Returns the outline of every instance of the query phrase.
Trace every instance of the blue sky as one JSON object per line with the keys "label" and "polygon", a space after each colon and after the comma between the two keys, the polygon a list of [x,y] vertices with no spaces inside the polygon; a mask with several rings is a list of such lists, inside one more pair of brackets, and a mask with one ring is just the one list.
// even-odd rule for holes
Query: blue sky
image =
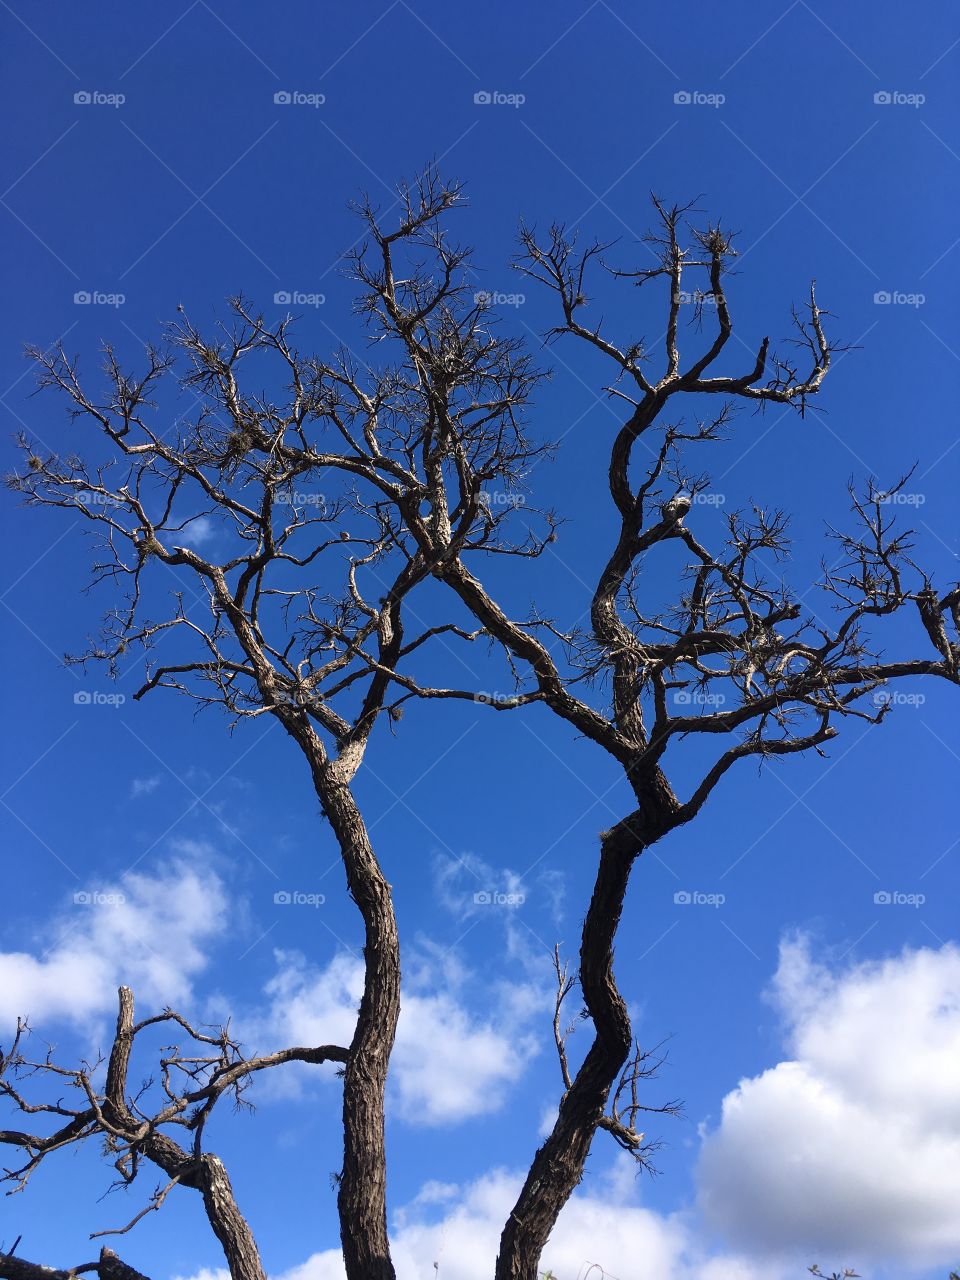
{"label": "blue sky", "polygon": [[[299,293],[300,343],[320,351],[361,340],[338,259],[359,233],[346,204],[363,187],[378,199],[432,158],[468,186],[458,234],[476,246],[477,287],[517,297],[499,304],[506,325],[536,346],[553,317],[547,299],[507,270],[518,220],[575,224],[630,258],[649,221],[649,192],[698,204],[740,230],[741,264],[730,292],[743,342],[788,334],[789,309],[815,275],[835,333],[857,347],[836,362],[815,416],[742,416],[712,475],[728,509],[756,497],[796,513],[791,580],[814,582],[825,522],[843,520],[849,476],[890,482],[918,461],[906,514],[921,558],[944,584],[956,575],[958,155],[956,85],[960,30],[953,5],[741,4],[734,7],[485,4],[480,10],[422,3],[264,7],[181,1],[161,8],[0,4],[4,41],[3,269],[9,303],[0,319],[0,381],[9,467],[18,430],[66,450],[72,429],[55,398],[35,397],[20,345],[63,340],[93,375],[102,338],[131,362],[179,304],[207,325],[240,289],[278,318]],[[919,685],[880,730],[852,722],[828,755],[728,779],[697,823],[645,857],[636,872],[616,953],[620,980],[645,1040],[671,1039],[663,1094],[686,1099],[686,1120],[662,1122],[661,1178],[636,1183],[599,1138],[581,1196],[561,1221],[552,1267],[563,1280],[590,1260],[617,1277],[641,1250],[667,1274],[741,1278],[802,1273],[801,1260],[859,1266],[868,1277],[943,1276],[960,1251],[949,1208],[960,1193],[960,1096],[944,1084],[958,1028],[955,698]],[[58,660],[94,631],[108,598],[85,591],[90,552],[79,527],[4,503],[6,692],[4,860],[9,909],[0,928],[2,1044],[18,1011],[67,1057],[102,1042],[117,981],[133,980],[145,1006],[174,1000],[203,1018],[231,1009],[253,1043],[344,1022],[351,1002],[358,924],[303,765],[277,728],[258,720],[229,736],[225,720],[159,694],[133,704],[139,672],[67,671]],[[499,1208],[534,1150],[559,1077],[549,1046],[548,951],[557,940],[574,953],[599,833],[630,803],[612,763],[536,709],[507,718],[467,704],[412,709],[396,738],[376,737],[357,788],[396,896],[411,984],[392,1095],[390,1157],[398,1257],[408,1275],[488,1275]],[[251,1117],[222,1117],[214,1135],[274,1276],[310,1262],[302,1280],[335,1275],[336,1220],[327,1174],[338,1167],[338,1086],[296,1076]],[[554,553],[504,589],[568,620],[583,614],[611,524],[603,477],[616,408],[602,397],[603,367],[559,345],[532,426],[563,446],[530,477],[531,498],[561,506],[569,519]],[[60,1266],[85,1257],[87,1233],[129,1219],[137,1192],[100,1199],[109,1176],[92,1151],[49,1164],[24,1194],[0,1205],[0,1243],[23,1233],[23,1254]],[[185,1191],[123,1242],[127,1260],[153,1276],[191,1275],[221,1262],[197,1207]],[[659,333],[657,310],[627,289],[605,301],[611,325]],[[805,1195],[775,1178],[794,1142],[806,1156]],[[473,908],[479,888],[524,893],[513,911]],[[834,1257],[809,1252],[812,1227],[795,1202],[813,1204]],[[274,905],[275,892],[324,894],[320,907]],[[122,908],[74,903],[74,894],[123,892]],[[724,896],[720,906],[675,904],[682,891]],[[876,904],[875,893],[923,896],[922,905]],[[78,706],[77,691],[125,697]]]}

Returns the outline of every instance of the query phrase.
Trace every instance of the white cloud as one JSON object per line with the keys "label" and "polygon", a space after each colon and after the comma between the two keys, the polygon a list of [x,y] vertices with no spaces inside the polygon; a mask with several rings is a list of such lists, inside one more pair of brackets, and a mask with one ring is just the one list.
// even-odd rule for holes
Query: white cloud
{"label": "white cloud", "polygon": [[200,548],[210,543],[217,535],[217,529],[212,519],[207,516],[199,516],[189,521],[182,529],[176,531],[176,537],[178,545],[196,548]]}
{"label": "white cloud", "polygon": [[0,1025],[9,1029],[18,1016],[28,1016],[36,1029],[60,1019],[79,1025],[115,1008],[117,986],[131,985],[139,1004],[154,1007],[183,1002],[190,996],[192,981],[207,965],[207,944],[221,932],[226,922],[227,898],[218,875],[183,858],[175,858],[154,874],[129,871],[112,884],[93,880],[71,897],[34,951],[0,952]]}
{"label": "white cloud", "polygon": [[363,969],[360,961],[346,952],[338,953],[324,969],[310,966],[301,954],[277,950],[275,956],[279,971],[264,989],[271,1002],[262,1034],[278,1045],[350,1044],[363,988]]}
{"label": "white cloud", "polygon": [[[578,1280],[595,1263],[610,1277],[633,1277],[642,1259],[642,1274],[679,1280],[778,1280],[782,1273],[768,1264],[759,1269],[742,1259],[726,1255],[707,1255],[697,1245],[683,1215],[662,1215],[641,1205],[633,1166],[628,1161],[595,1181],[595,1191],[575,1194],[564,1209],[542,1256],[539,1272],[551,1271],[562,1280]],[[516,1198],[522,1178],[516,1173],[496,1169],[462,1188],[429,1183],[413,1202],[396,1215],[392,1236],[392,1253],[399,1280],[433,1280],[436,1262],[441,1280],[489,1280],[503,1226]],[[343,1280],[344,1272],[339,1249],[318,1251],[304,1263],[284,1273],[278,1280]]]}
{"label": "white cloud", "polygon": [[[484,983],[485,1007],[491,1012],[480,1015],[468,1009],[462,989],[470,976],[453,960],[443,963],[428,952],[412,958],[406,969],[396,1044],[391,1061],[390,1083],[397,1114],[410,1123],[429,1126],[453,1123],[500,1110],[510,1089],[537,1050],[539,1038],[529,1030],[534,1016],[548,1029],[546,1006],[528,983]],[[265,989],[272,1006],[254,1038],[280,1044],[351,1043],[363,987],[363,966],[356,957],[342,952],[323,968],[310,967],[300,955],[277,952],[279,971]]]}
{"label": "white cloud", "polygon": [[709,1220],[735,1241],[773,1252],[804,1245],[860,1262],[902,1260],[905,1265],[955,1264],[960,1242],[960,950],[953,946],[904,952],[900,957],[856,965],[836,974],[811,958],[808,940],[795,938],[784,943],[772,993],[787,1022],[790,1059],[742,1083],[724,1099],[720,1126],[705,1137],[699,1171],[702,1205]]}
{"label": "white cloud", "polygon": [[141,778],[134,778],[131,783],[130,794],[134,800],[153,793],[161,784],[162,780],[162,775],[157,774]]}
{"label": "white cloud", "polygon": [[[720,1128],[704,1137],[699,1177],[704,1212],[659,1213],[643,1205],[643,1183],[626,1157],[604,1174],[592,1162],[586,1180],[562,1212],[538,1268],[567,1280],[634,1276],[640,1259],[643,1274],[680,1280],[799,1280],[812,1260],[903,1280],[928,1263],[945,1275],[960,1248],[955,1209],[960,1187],[960,949],[906,951],[900,957],[835,970],[813,960],[807,942],[794,938],[784,943],[771,994],[785,1018],[790,1057],[726,1096]],[[522,1174],[496,1168],[464,1185],[432,1181],[392,1216],[391,1242],[399,1280],[435,1280],[434,1262],[441,1280],[485,1280],[491,1273],[503,1224],[514,1203]],[[474,1036],[490,1029],[467,1012],[461,998],[472,976],[454,962],[439,989],[430,953],[410,965],[413,979],[394,1067],[432,1072],[407,1095],[407,1106],[425,1106],[426,1088],[457,1116],[477,1103],[471,1082],[462,1095],[445,1055],[430,1064],[413,1050],[456,1040],[456,1018],[463,1017]],[[273,989],[290,1002],[291,1019],[315,1040],[327,1038],[321,1028],[345,1010],[350,1025],[360,990],[359,964],[342,956],[321,972],[298,971],[287,962]],[[316,1253],[277,1280],[344,1280],[340,1250],[336,1246]],[[529,994],[519,994],[515,1009],[528,1008]],[[457,1058],[459,1069],[470,1065],[470,1050]],[[718,1228],[730,1243],[726,1250],[716,1241]],[[479,1051],[481,1082],[489,1067]],[[212,1274],[195,1280],[226,1280]]]}
{"label": "white cloud", "polygon": [[475,1017],[448,992],[408,996],[402,1005],[392,1069],[401,1115],[409,1121],[430,1125],[448,1124],[498,1111],[506,1098],[509,1086],[519,1078],[537,1049],[536,1037],[522,1031],[508,1006],[513,994],[503,987],[492,1019]]}
{"label": "white cloud", "polygon": [[456,857],[441,853],[434,855],[434,887],[441,904],[454,915],[460,918],[477,915],[489,916],[493,910],[505,920],[520,907],[526,904],[530,892],[522,877],[508,868],[497,868],[470,851]]}

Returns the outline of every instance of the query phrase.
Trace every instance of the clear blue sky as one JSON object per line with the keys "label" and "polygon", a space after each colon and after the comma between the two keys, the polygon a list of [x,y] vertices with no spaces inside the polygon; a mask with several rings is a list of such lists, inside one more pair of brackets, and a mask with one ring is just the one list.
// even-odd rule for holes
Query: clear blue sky
{"label": "clear blue sky", "polygon": [[[459,235],[475,245],[479,288],[528,295],[504,320],[533,343],[553,319],[547,301],[507,271],[518,219],[574,223],[631,254],[649,219],[648,192],[699,204],[741,230],[742,265],[730,291],[743,341],[788,334],[789,308],[815,276],[835,334],[857,346],[830,373],[817,416],[743,418],[713,477],[729,508],[754,497],[796,512],[795,582],[813,582],[824,521],[843,520],[848,476],[893,480],[915,462],[917,554],[945,583],[956,576],[958,206],[958,17],[953,5],[758,3],[704,6],[390,3],[346,5],[215,3],[75,6],[2,2],[4,114],[0,376],[8,465],[19,429],[66,451],[72,430],[54,397],[35,398],[20,344],[64,341],[93,375],[102,338],[131,361],[179,304],[207,324],[239,290],[279,317],[276,293],[323,294],[322,306],[301,306],[300,343],[322,352],[358,334],[337,257],[358,235],[345,203],[363,187],[379,198],[432,158],[468,186]],[[4,503],[5,756],[3,965],[35,995],[34,1024],[67,1054],[100,1041],[115,980],[132,975],[161,1002],[165,980],[197,1015],[231,1006],[267,1038],[269,983],[316,1009],[335,986],[329,965],[358,941],[358,925],[300,759],[260,720],[229,737],[224,720],[159,694],[133,705],[138,669],[81,675],[58,662],[93,632],[107,598],[84,592],[90,551],[77,526]],[[686,1121],[663,1121],[662,1178],[618,1191],[706,1251],[741,1250],[750,1266],[766,1246],[803,1249],[802,1224],[749,1235],[742,1203],[705,1222],[696,1208],[713,1183],[700,1126],[729,1154],[729,1179],[762,1185],[719,1109],[736,1086],[790,1060],[841,1087],[811,1045],[825,1032],[796,989],[783,998],[796,1038],[767,996],[783,938],[805,933],[837,1000],[873,982],[908,983],[912,952],[929,948],[923,989],[956,1031],[957,707],[950,690],[920,688],[879,731],[852,723],[829,753],[763,774],[746,768],[717,793],[699,821],[638,866],[618,946],[618,971],[645,1040],[672,1039],[663,1093],[686,1099]],[[358,786],[396,896],[425,1043],[408,1055],[390,1129],[392,1205],[405,1211],[416,1274],[431,1275],[437,1224],[477,1178],[526,1165],[557,1083],[546,1006],[530,1011],[555,939],[574,953],[600,829],[622,814],[628,797],[612,763],[537,711],[511,720],[466,705],[411,711],[397,740],[378,736]],[[293,1101],[264,1097],[256,1117],[225,1118],[215,1135],[275,1275],[337,1242],[327,1171],[337,1169],[337,1086],[306,1083]],[[566,620],[582,615],[610,526],[603,475],[615,410],[599,393],[607,373],[572,347],[545,354],[557,371],[532,419],[535,431],[564,441],[557,460],[530,478],[534,497],[566,509],[569,520],[555,553],[515,593]],[[0,1244],[24,1233],[23,1253],[56,1266],[86,1258],[85,1232],[130,1218],[149,1187],[96,1204],[109,1178],[91,1155],[64,1158],[0,1210]],[[957,1090],[936,1120],[955,1145],[934,1157],[923,1144],[932,1119],[919,1104],[943,1065],[916,1063],[891,1026],[868,1025],[855,1053],[904,1055],[903,1182],[959,1178]],[[122,1242],[128,1260],[158,1278],[221,1265],[216,1246],[187,1192]],[[884,1258],[854,1255],[865,1233],[841,1218],[833,1236],[868,1276],[941,1275],[958,1259],[908,1221]],[[836,1138],[878,1219],[897,1215],[870,1182],[884,1149],[850,1150],[891,1123],[888,1104],[868,1111]],[[416,1071],[451,1077],[456,1124],[423,1125]],[[127,884],[126,935],[73,904],[73,894]],[[95,954],[88,1013],[67,1018],[53,990]],[[660,316],[630,290],[618,292],[608,322],[655,336]],[[513,913],[471,911],[472,888],[521,886],[527,901]],[[445,1066],[429,1031],[445,1024],[471,1033],[462,1065]],[[583,1192],[601,1203],[615,1154],[600,1141]],[[327,895],[322,909],[274,907],[274,892],[294,887]],[[149,965],[167,927],[180,955],[170,980]],[[676,907],[678,890],[724,894],[722,908]],[[455,1079],[486,1053],[488,1075],[460,1098]],[[176,900],[174,887],[208,875],[201,908]],[[125,694],[123,706],[74,704],[77,689]],[[459,1186],[435,1205],[409,1207],[429,1181]],[[922,907],[874,904],[878,890],[924,895]],[[600,1228],[581,1254],[627,1280],[604,1256]],[[820,987],[789,948],[780,973]],[[445,1254],[440,1273],[456,1280],[466,1261]],[[122,881],[132,864],[153,883]]]}

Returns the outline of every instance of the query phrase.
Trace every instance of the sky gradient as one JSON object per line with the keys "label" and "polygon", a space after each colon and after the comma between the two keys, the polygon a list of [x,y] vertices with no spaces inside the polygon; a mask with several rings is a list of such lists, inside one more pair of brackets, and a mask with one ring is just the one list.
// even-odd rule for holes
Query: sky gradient
{"label": "sky gradient", "polygon": [[[497,312],[554,372],[530,418],[533,432],[561,446],[529,476],[529,502],[560,507],[568,520],[554,549],[529,574],[503,576],[509,599],[570,620],[583,615],[613,523],[604,481],[608,448],[621,411],[603,392],[605,369],[563,343],[542,349],[552,301],[508,269],[518,225],[563,221],[634,261],[651,218],[650,193],[699,207],[739,230],[740,262],[728,292],[744,346],[789,334],[790,310],[814,277],[833,332],[852,348],[835,362],[815,414],[742,415],[712,467],[713,519],[754,498],[794,513],[791,581],[813,589],[828,524],[844,521],[850,477],[890,484],[916,464],[903,514],[941,587],[956,577],[958,228],[960,26],[954,6],[850,3],[716,6],[439,4],[287,5],[275,13],[247,2],[75,8],[0,2],[4,33],[3,270],[10,302],[0,319],[0,384],[8,470],[18,431],[65,452],[75,431],[55,396],[36,396],[21,344],[62,341],[94,379],[102,340],[132,363],[181,304],[205,328],[241,290],[271,317],[299,312],[298,342],[321,353],[364,342],[339,260],[361,231],[347,204],[363,189],[389,207],[396,183],[432,160],[467,186],[457,234],[476,247],[477,287],[497,294]],[[685,1099],[685,1119],[659,1121],[661,1178],[636,1180],[599,1135],[587,1176],[543,1261],[567,1280],[595,1261],[610,1275],[785,1280],[810,1263],[857,1266],[870,1280],[941,1279],[960,1259],[960,1083],[960,954],[957,950],[956,691],[907,685],[883,727],[850,722],[826,755],[735,773],[694,824],[645,856],[635,873],[617,949],[618,978],[645,1041],[669,1041],[663,1095]],[[133,659],[118,678],[62,665],[96,629],[110,595],[88,591],[90,551],[77,520],[21,509],[4,502],[6,710],[3,850],[8,909],[0,929],[0,1045],[22,1012],[64,1058],[104,1044],[119,980],[132,982],[144,1009],[174,1002],[209,1020],[231,1011],[251,1046],[348,1035],[357,977],[358,921],[302,762],[277,727],[259,719],[230,735],[225,718],[161,693],[132,702],[143,667]],[[467,1280],[490,1274],[499,1224],[557,1097],[559,1073],[550,1044],[549,954],[556,940],[574,955],[601,830],[627,811],[627,789],[606,758],[537,708],[504,717],[478,705],[413,707],[395,736],[378,731],[356,787],[395,893],[409,983],[391,1088],[390,1201],[401,1276]],[[255,1116],[220,1116],[212,1132],[274,1276],[333,1280],[335,1269],[338,1082],[292,1072],[259,1093]],[[88,1232],[128,1221],[153,1183],[101,1199],[110,1175],[93,1150],[49,1163],[22,1195],[0,1202],[0,1246],[23,1234],[23,1254],[59,1266],[86,1256]],[[184,1191],[122,1241],[124,1258],[154,1277],[192,1276],[223,1261],[198,1208]],[[663,315],[648,298],[621,288],[604,304],[607,323],[656,337]],[[513,909],[474,903],[478,891],[523,895]],[[323,896],[320,906],[277,903],[282,892]]]}

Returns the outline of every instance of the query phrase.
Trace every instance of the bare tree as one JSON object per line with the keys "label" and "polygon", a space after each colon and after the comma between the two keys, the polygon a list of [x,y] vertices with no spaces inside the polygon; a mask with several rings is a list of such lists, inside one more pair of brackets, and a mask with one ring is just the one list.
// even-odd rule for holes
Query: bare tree
{"label": "bare tree", "polygon": [[[554,1128],[537,1152],[500,1242],[497,1280],[532,1280],[555,1219],[581,1178],[596,1129],[604,1128],[643,1165],[653,1148],[636,1126],[647,1107],[639,1088],[655,1068],[658,1053],[638,1046],[613,971],[613,946],[633,865],[644,850],[696,816],[722,778],[739,760],[821,751],[845,717],[880,723],[889,705],[869,701],[891,679],[927,675],[958,682],[960,587],[941,594],[911,559],[910,534],[894,529],[887,494],[872,481],[854,498],[852,531],[829,531],[839,555],[821,582],[835,613],[821,620],[782,577],[778,563],[787,546],[787,517],[761,508],[729,515],[721,542],[711,547],[691,514],[710,482],[688,460],[697,447],[720,442],[739,402],[809,410],[836,353],[813,289],[795,321],[794,345],[778,356],[764,337],[743,373],[722,373],[733,329],[724,284],[736,250],[720,225],[690,226],[694,211],[655,202],[659,226],[648,242],[653,266],[612,268],[600,243],[581,250],[562,227],[522,231],[517,269],[554,291],[560,318],[549,338],[575,338],[614,368],[608,392],[625,411],[610,452],[609,489],[618,524],[616,541],[599,566],[587,625],[510,615],[470,567],[481,556],[536,558],[557,538],[557,516],[491,502],[492,488],[520,486],[547,447],[528,440],[522,417],[541,376],[520,341],[502,333],[470,280],[470,252],[449,240],[443,223],[462,195],[431,170],[401,193],[401,215],[388,226],[368,200],[357,206],[369,234],[347,262],[378,363],[375,369],[341,351],[330,363],[303,356],[291,345],[288,319],[273,328],[238,299],[234,329],[209,342],[184,319],[172,331],[174,349],[192,362],[186,383],[202,404],[189,426],[151,426],[153,385],[172,367],[173,356],[151,352],[145,374],[125,374],[108,350],[109,398],[100,404],[83,391],[75,360],[37,352],[46,382],[69,395],[75,415],[97,426],[108,453],[102,464],[40,457],[26,440],[27,468],[12,483],[31,503],[79,509],[104,535],[106,554],[96,576],[130,588],[94,655],[116,665],[130,645],[186,638],[200,653],[153,666],[140,694],[165,686],[226,707],[236,718],[276,715],[307,759],[314,787],[338,840],[365,929],[366,982],[356,1035],[344,1054],[344,1170],[338,1199],[349,1280],[385,1280],[393,1274],[386,1237],[383,1090],[399,1001],[398,943],[390,893],[349,786],[377,722],[413,698],[477,699],[476,691],[428,686],[410,676],[405,657],[440,634],[468,643],[485,636],[503,656],[516,691],[487,705],[506,710],[539,701],[614,759],[631,787],[636,806],[601,837],[594,890],[585,916],[576,978],[594,1037],[576,1072],[570,1068],[561,1008],[573,985],[558,956],[554,1031],[564,1085]],[[583,318],[595,269],[631,286],[666,286],[662,374],[652,373],[655,352],[631,337],[617,341]],[[182,574],[202,588],[203,621],[180,594],[163,622],[143,621],[140,586],[154,567]],[[405,641],[401,617],[407,596],[429,576],[446,585],[457,612]],[[687,795],[678,795],[665,770],[668,759],[705,734],[719,735],[716,759]],[[251,352],[273,355],[284,370],[279,402],[241,392],[236,369]],[[900,660],[877,657],[871,625],[903,611],[919,621],[917,644]],[[218,563],[201,557],[184,532],[201,514],[231,533],[233,556]],[[703,281],[693,310],[698,335],[711,316],[714,332],[688,360],[679,347],[687,275]],[[304,514],[294,488],[320,478],[329,493],[323,509]],[[674,411],[688,395],[713,408],[690,426]],[[650,564],[659,555],[668,571],[651,581]],[[386,584],[386,590],[363,588],[363,574]],[[322,563],[331,588],[313,586]]]}
{"label": "bare tree", "polygon": [[[711,549],[685,521],[710,480],[691,469],[690,456],[699,446],[720,442],[738,404],[794,406],[802,416],[810,410],[838,348],[826,335],[827,318],[811,285],[807,306],[793,313],[794,337],[782,355],[763,337],[744,372],[721,373],[733,329],[725,282],[736,253],[732,236],[718,224],[695,225],[692,210],[653,200],[659,225],[647,239],[653,265],[632,269],[610,267],[600,242],[581,249],[561,225],[542,236],[523,228],[516,269],[554,292],[560,320],[547,339],[574,338],[608,361],[614,375],[606,390],[625,410],[610,452],[609,489],[618,524],[616,541],[599,567],[586,627],[563,627],[539,616],[512,619],[467,564],[483,546],[485,471],[470,464],[474,439],[465,418],[456,357],[461,344],[495,331],[463,299],[465,257],[435,232],[433,270],[420,264],[416,277],[430,304],[422,305],[396,267],[400,230],[383,228],[369,203],[362,210],[370,227],[370,240],[357,255],[353,269],[384,332],[399,344],[447,438],[446,464],[426,476],[428,517],[402,509],[419,548],[439,564],[434,570],[506,653],[524,696],[536,698],[616,760],[633,792],[637,807],[602,835],[595,886],[582,931],[578,981],[594,1031],[593,1043],[572,1079],[558,1038],[565,1087],[554,1128],[532,1160],[522,1191],[502,1233],[497,1280],[530,1280],[561,1208],[580,1180],[595,1131],[603,1126],[624,1142],[617,1109],[633,1044],[630,1021],[613,974],[613,945],[632,867],[643,851],[698,815],[713,790],[737,761],[821,751],[847,717],[879,724],[891,705],[877,694],[889,680],[927,675],[958,683],[960,613],[960,587],[941,593],[911,558],[911,532],[895,529],[890,499],[904,488],[906,476],[886,492],[870,479],[863,494],[852,491],[853,529],[827,532],[839,552],[820,583],[833,611],[825,620],[803,605],[802,594],[785,582],[777,563],[788,547],[786,516],[760,507],[728,515],[723,542]],[[653,373],[654,351],[632,337],[616,340],[584,318],[594,269],[637,287],[665,286],[665,327],[659,375]],[[726,744],[686,797],[678,796],[665,771],[666,754],[709,733]],[[914,616],[919,656],[879,658],[869,625],[902,611]],[[698,350],[686,360],[680,351],[680,318],[685,296],[692,297],[696,332],[713,316],[713,337],[695,339]],[[678,407],[688,397],[716,408],[687,426]],[[666,594],[651,573],[653,555],[670,553]],[[609,679],[610,701],[605,707],[588,691]],[[628,1144],[644,1159],[631,1119]],[[615,1085],[613,1115],[606,1109]]]}
{"label": "bare tree", "polygon": [[142,1273],[123,1262],[114,1251],[103,1245],[97,1260],[75,1266],[67,1270],[51,1268],[14,1255],[19,1243],[18,1239],[11,1250],[6,1252],[0,1251],[0,1276],[5,1280],[73,1280],[77,1276],[88,1273],[95,1273],[102,1280],[149,1280]]}
{"label": "bare tree", "polygon": [[[32,505],[63,508],[87,518],[98,540],[93,580],[118,592],[101,639],[76,661],[103,660],[113,672],[139,646],[147,652],[148,674],[135,699],[161,687],[227,710],[233,722],[275,716],[305,757],[314,789],[340,848],[348,885],[364,926],[364,989],[353,1039],[342,1054],[344,1153],[337,1197],[348,1277],[385,1280],[394,1275],[387,1240],[383,1094],[400,1005],[399,943],[391,893],[350,786],[378,721],[396,722],[408,698],[475,698],[475,691],[425,687],[404,673],[408,658],[441,636],[446,643],[470,643],[483,633],[442,621],[406,637],[402,612],[405,599],[436,567],[404,527],[403,512],[411,515],[428,489],[419,472],[434,474],[445,449],[445,426],[434,419],[415,374],[388,366],[361,385],[354,359],[343,349],[328,362],[301,355],[289,342],[290,317],[273,327],[236,298],[233,326],[206,340],[184,315],[170,328],[166,350],[148,350],[145,370],[126,373],[109,347],[105,351],[106,388],[99,399],[82,386],[76,361],[63,350],[31,352],[41,370],[40,385],[66,393],[75,422],[96,432],[83,449],[64,458],[43,456],[24,438],[25,468],[9,482]],[[476,428],[468,465],[505,478],[537,453],[525,440],[513,415],[538,376],[512,344],[480,343],[461,354],[457,385],[474,387]],[[431,176],[426,187],[408,191],[402,236],[416,238],[457,195]],[[156,402],[166,375],[176,374],[196,404],[191,416],[173,419]],[[274,360],[277,401],[240,387],[244,361]],[[251,1237],[242,1249],[226,1250],[234,1277],[252,1280],[263,1275]],[[229,551],[215,561],[200,553],[196,521],[209,522]],[[191,1175],[171,1156],[185,1186],[204,1178],[199,1147],[190,1153]],[[482,538],[490,548],[500,543],[500,518],[487,517]],[[524,704],[524,695],[497,701],[496,711]],[[40,1157],[62,1145],[59,1140],[37,1148]]]}
{"label": "bare tree", "polygon": [[[203,1148],[204,1130],[219,1099],[228,1094],[238,1107],[253,1074],[290,1062],[347,1064],[349,1051],[339,1046],[294,1047],[247,1060],[227,1028],[196,1029],[172,1009],[135,1023],[133,992],[122,986],[115,1035],[104,1073],[102,1060],[67,1068],[56,1063],[49,1048],[42,1058],[27,1057],[28,1026],[21,1020],[10,1050],[0,1063],[0,1094],[24,1114],[52,1117],[56,1128],[42,1135],[19,1131],[0,1131],[0,1142],[20,1149],[26,1157],[22,1165],[5,1171],[5,1177],[18,1192],[48,1155],[95,1137],[101,1139],[118,1175],[117,1186],[131,1186],[147,1160],[169,1178],[126,1225],[93,1233],[92,1237],[127,1233],[150,1212],[159,1210],[176,1185],[200,1191],[206,1215],[227,1259],[232,1276],[266,1280],[249,1223],[238,1208],[223,1161]],[[172,1027],[175,1034],[185,1034],[187,1047],[167,1046],[159,1060],[159,1083],[149,1076],[133,1095],[129,1083],[131,1060],[139,1036],[152,1027]],[[57,1102],[30,1102],[23,1083],[37,1077],[54,1085]],[[19,1273],[10,1252],[0,1263],[0,1274],[14,1280]],[[181,1131],[190,1146],[186,1150],[169,1133]],[[97,1267],[103,1280],[109,1280],[102,1255]],[[109,1250],[108,1268],[122,1265]],[[135,1280],[137,1273],[126,1267],[127,1280]]]}

